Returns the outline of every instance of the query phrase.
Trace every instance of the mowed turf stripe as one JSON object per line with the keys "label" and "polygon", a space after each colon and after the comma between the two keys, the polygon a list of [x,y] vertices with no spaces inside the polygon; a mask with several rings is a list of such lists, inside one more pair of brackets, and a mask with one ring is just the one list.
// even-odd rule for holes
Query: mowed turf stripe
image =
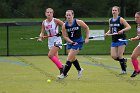
{"label": "mowed turf stripe", "polygon": [[[112,68],[118,70],[120,70],[120,68],[116,67],[103,64],[99,64],[88,62],[79,62],[87,65],[96,66],[107,68]],[[127,69],[127,72],[133,72],[133,70],[131,70]]]}
{"label": "mowed turf stripe", "polygon": [[23,63],[25,62],[15,61],[9,60],[2,58],[0,58],[0,62],[5,62],[18,65],[23,66],[29,66],[29,64]]}

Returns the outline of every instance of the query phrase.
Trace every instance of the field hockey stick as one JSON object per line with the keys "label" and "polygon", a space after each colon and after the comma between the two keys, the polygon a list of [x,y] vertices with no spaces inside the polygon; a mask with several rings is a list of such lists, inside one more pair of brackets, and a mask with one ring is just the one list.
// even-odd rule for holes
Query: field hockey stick
{"label": "field hockey stick", "polygon": [[140,40],[140,38],[133,38],[129,39],[117,39],[120,41],[135,41]]}
{"label": "field hockey stick", "polygon": [[[41,37],[37,37],[25,38],[24,39],[23,37],[19,39],[26,40],[32,39],[31,40],[40,38]],[[43,36],[43,38],[48,38],[50,36]]]}
{"label": "field hockey stick", "polygon": [[[25,38],[24,39],[23,37],[19,39],[26,40],[30,40],[28,39],[32,40],[37,39],[42,37],[38,37]],[[56,35],[53,35],[49,36],[43,36],[42,38],[44,39],[47,38],[55,36],[58,36]]]}
{"label": "field hockey stick", "polygon": [[95,36],[89,37],[89,39],[100,38],[101,37],[110,36],[117,35],[119,33],[115,33],[111,34],[108,34]]}
{"label": "field hockey stick", "polygon": [[[68,44],[75,44],[75,41],[74,43],[70,43],[58,44],[54,43],[54,46],[58,47],[61,46],[66,46]],[[83,42],[85,42],[84,40]],[[79,43],[80,43],[80,42],[79,41]]]}
{"label": "field hockey stick", "polygon": [[[62,32],[60,30],[56,35],[44,36],[42,38],[45,38],[43,39],[51,37],[56,36],[58,37],[62,35]],[[32,39],[36,39],[41,38],[41,37],[35,37],[29,38],[25,38],[21,37],[23,38],[19,38],[23,40]]]}
{"label": "field hockey stick", "polygon": [[99,36],[95,36],[89,37],[89,39],[100,38],[100,37],[104,37],[106,35],[97,35]]}
{"label": "field hockey stick", "polygon": [[68,44],[66,43],[62,44],[55,44],[53,45],[57,47],[62,46],[66,46]]}
{"label": "field hockey stick", "polygon": [[132,39],[117,39],[120,41],[130,41]]}

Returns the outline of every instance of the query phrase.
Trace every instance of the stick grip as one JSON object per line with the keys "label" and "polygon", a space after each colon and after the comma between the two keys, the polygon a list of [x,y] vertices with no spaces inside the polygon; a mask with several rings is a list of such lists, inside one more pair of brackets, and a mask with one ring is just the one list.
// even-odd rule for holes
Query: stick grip
{"label": "stick grip", "polygon": [[49,36],[43,36],[43,38],[47,38],[55,36],[56,35],[53,35]]}

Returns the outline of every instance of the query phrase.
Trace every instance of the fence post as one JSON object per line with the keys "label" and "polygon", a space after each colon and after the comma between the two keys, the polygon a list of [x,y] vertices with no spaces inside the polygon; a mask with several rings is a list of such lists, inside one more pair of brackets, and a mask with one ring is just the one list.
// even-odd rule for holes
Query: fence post
{"label": "fence post", "polygon": [[9,56],[9,26],[7,24],[6,28],[7,26],[7,56]]}
{"label": "fence post", "polygon": [[126,0],[121,0],[121,16],[124,17],[125,17],[126,11],[125,7],[126,9]]}
{"label": "fence post", "polygon": [[[67,50],[65,45],[64,48],[64,55],[67,55]],[[64,40],[64,43],[66,43],[66,40]]]}

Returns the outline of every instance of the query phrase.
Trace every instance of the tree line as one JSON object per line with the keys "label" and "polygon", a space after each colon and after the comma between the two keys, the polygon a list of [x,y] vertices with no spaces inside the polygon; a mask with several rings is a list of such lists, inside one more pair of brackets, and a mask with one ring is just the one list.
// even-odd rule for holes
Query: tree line
{"label": "tree line", "polygon": [[[0,18],[38,18],[45,17],[44,14],[46,8],[51,7],[54,9],[55,13],[54,17],[64,17],[66,9],[73,9],[75,12],[75,16],[78,17],[94,17],[92,18],[99,17],[110,17],[111,15],[111,7],[114,6],[120,6],[121,8],[121,0],[0,0]],[[128,17],[133,17],[136,11],[140,11],[140,0],[125,0],[125,8],[124,6],[125,12],[125,16]]]}

